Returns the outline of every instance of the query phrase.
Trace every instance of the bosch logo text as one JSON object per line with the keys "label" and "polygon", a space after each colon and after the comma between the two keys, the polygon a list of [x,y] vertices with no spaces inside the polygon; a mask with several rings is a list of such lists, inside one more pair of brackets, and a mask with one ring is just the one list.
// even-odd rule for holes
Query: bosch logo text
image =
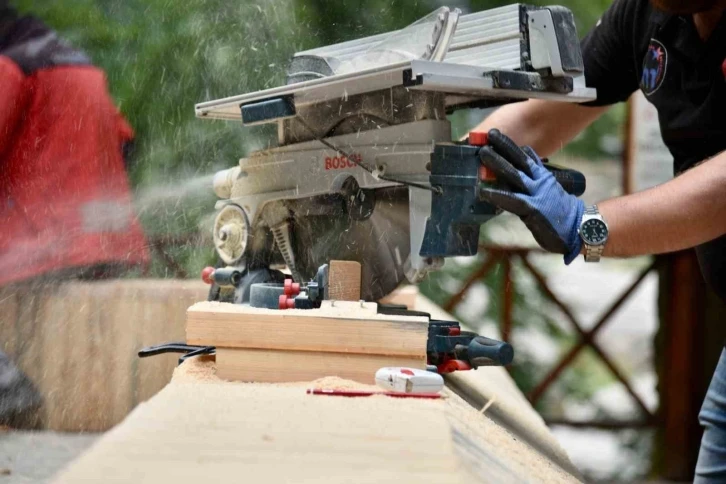
{"label": "bosch logo text", "polygon": [[335,157],[326,157],[324,161],[325,170],[353,168],[357,166],[356,163],[362,163],[362,158],[360,154],[352,154],[349,158],[345,156]]}

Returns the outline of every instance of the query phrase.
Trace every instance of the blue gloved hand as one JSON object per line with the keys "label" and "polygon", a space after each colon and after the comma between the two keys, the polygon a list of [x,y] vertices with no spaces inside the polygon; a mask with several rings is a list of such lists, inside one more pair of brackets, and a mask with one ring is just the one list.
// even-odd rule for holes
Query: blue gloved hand
{"label": "blue gloved hand", "polygon": [[482,164],[493,171],[500,183],[498,187],[483,187],[480,191],[480,199],[506,211],[516,214],[527,226],[541,247],[550,252],[565,254],[565,263],[569,264],[579,255],[582,245],[578,230],[585,208],[584,203],[573,195],[567,193],[548,170],[543,165],[542,161],[530,147],[520,148],[509,138],[496,130],[490,130],[489,135],[489,145],[480,149],[480,157]]}

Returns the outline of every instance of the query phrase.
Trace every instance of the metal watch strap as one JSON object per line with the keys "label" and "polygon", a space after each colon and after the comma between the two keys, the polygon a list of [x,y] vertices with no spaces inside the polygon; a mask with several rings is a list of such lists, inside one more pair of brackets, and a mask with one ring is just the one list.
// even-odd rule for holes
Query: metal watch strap
{"label": "metal watch strap", "polygon": [[593,246],[591,245],[585,244],[586,251],[585,252],[585,262],[599,262],[602,256],[604,249],[604,245]]}
{"label": "metal watch strap", "polygon": [[[599,262],[602,256],[604,249],[604,244],[598,245],[592,245],[585,243],[585,262]],[[584,215],[594,216],[598,216],[600,215],[596,205],[585,208]]]}

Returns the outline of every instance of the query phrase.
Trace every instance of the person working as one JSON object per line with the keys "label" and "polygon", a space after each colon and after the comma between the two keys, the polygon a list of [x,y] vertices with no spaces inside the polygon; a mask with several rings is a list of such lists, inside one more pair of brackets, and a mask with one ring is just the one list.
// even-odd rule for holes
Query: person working
{"label": "person working", "polygon": [[[629,257],[695,248],[703,275],[715,292],[726,301],[726,119],[722,112],[726,104],[726,0],[615,0],[593,30],[581,41],[587,86],[597,88],[597,101],[581,105],[534,100],[505,106],[486,119],[476,130],[491,131],[488,152],[483,161],[507,187],[483,189],[482,199],[519,216],[545,250],[563,254],[567,265],[582,253],[588,262],[597,262],[602,257]],[[613,104],[627,100],[638,88],[658,110],[662,135],[675,160],[675,180],[642,192],[608,200],[591,207],[565,192],[541,163],[539,156],[548,156],[573,138]],[[696,482],[726,482],[726,354],[722,354],[699,417],[705,429],[696,470]]]}
{"label": "person working", "polygon": [[[107,91],[104,72],[94,66],[83,52],[71,46],[39,20],[30,16],[21,16],[4,0],[0,1],[0,152],[0,286],[40,280],[44,282],[82,275],[110,274],[148,262],[148,248],[140,226],[133,213],[130,190],[122,147],[132,140],[133,133],[114,105]],[[21,426],[40,402],[36,389],[4,354],[0,351],[0,424]]]}

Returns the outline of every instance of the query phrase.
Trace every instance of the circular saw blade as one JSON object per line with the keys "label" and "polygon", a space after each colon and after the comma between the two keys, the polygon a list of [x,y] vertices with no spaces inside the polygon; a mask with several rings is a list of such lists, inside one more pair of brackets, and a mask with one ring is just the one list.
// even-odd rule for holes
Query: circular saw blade
{"label": "circular saw blade", "polygon": [[[295,234],[293,248],[299,268],[306,278],[312,278],[320,265],[328,263],[332,260],[358,261],[361,265],[361,298],[370,301],[378,300],[391,292],[405,280],[404,265],[410,253],[409,219],[409,196],[407,187],[389,187],[375,190],[375,202],[372,214],[366,220],[354,220],[342,207],[344,203],[341,197],[337,202],[342,208],[333,214],[311,216],[299,213],[295,216]],[[335,203],[328,199],[326,203]]]}

